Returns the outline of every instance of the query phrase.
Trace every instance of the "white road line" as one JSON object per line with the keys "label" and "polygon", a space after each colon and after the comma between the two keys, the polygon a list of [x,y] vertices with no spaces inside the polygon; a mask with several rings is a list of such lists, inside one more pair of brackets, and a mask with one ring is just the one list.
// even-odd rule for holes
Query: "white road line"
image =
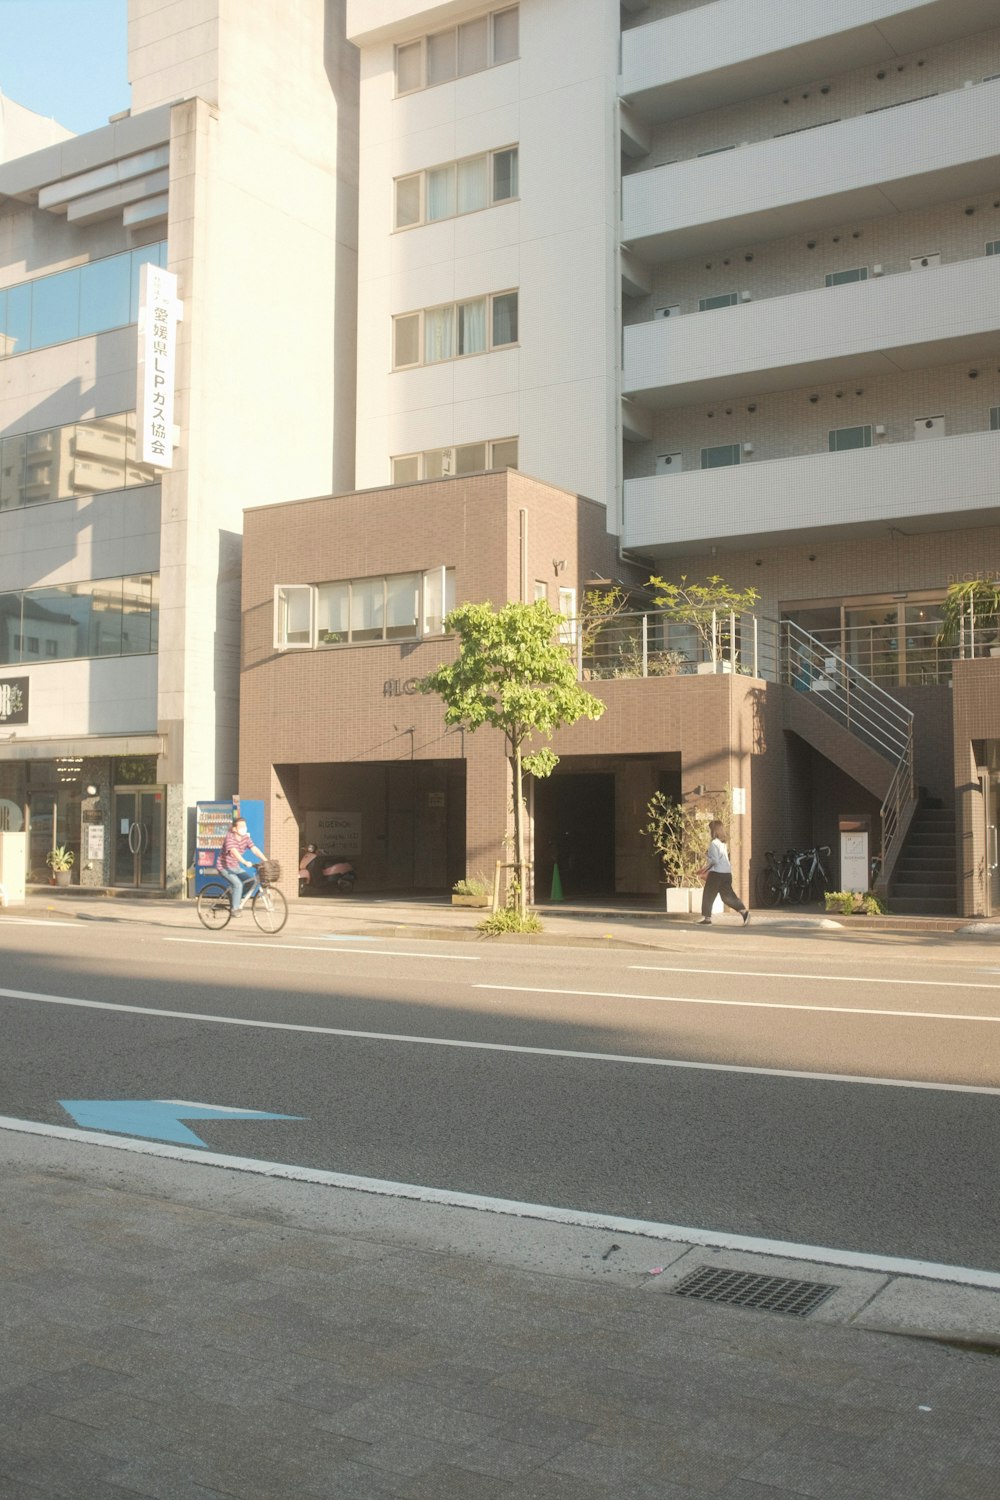
{"label": "white road line", "polygon": [[54,919],[35,919],[19,917],[4,916],[0,921],[0,926],[9,924],[50,927],[77,927],[77,920],[65,921]]}
{"label": "white road line", "polygon": [[375,1032],[154,1008],[50,995],[0,988],[0,997],[154,1018],[161,1018],[363,1040],[568,1059],[573,1061],[627,1064],[698,1071],[707,1071],[802,1080],[1000,1096],[1000,1087],[812,1072],[744,1065],[713,1063],[622,1054],[608,1054],[449,1038]]}
{"label": "white road line", "polygon": [[[212,946],[216,947],[261,948],[277,951],[309,951],[329,954],[330,950],[324,946],[284,943],[271,943],[253,939],[243,940],[215,938],[210,939],[165,937],[164,942]],[[409,952],[398,950],[379,950],[367,949],[346,950],[356,957],[380,956],[403,957],[431,960],[477,962],[481,961],[481,955],[459,955],[443,953]]]}
{"label": "white road line", "polygon": [[922,1012],[842,1006],[844,1007],[776,1002],[748,1001],[710,998],[669,996],[645,993],[611,992],[596,992],[571,989],[544,988],[482,983],[471,986],[477,989],[496,990],[508,993],[519,993],[605,999],[653,1001],[662,1004],[713,1006],[843,1014],[855,1016],[872,1016],[907,1019],[977,1022],[1000,1024],[1000,1015]]}
{"label": "white road line", "polygon": [[999,1290],[1000,1273],[974,1268],[739,1235],[491,1197],[239,1157],[0,1116],[0,1130],[51,1137],[118,1150],[341,1189],[581,1227],[618,1234],[631,1234],[666,1241],[796,1259],[815,1263]]}
{"label": "white road line", "polygon": [[657,965],[644,965],[632,964],[627,967],[632,971],[717,975],[737,978],[761,977],[796,980],[802,982],[818,981],[873,985],[918,986],[937,988],[979,989],[1000,993],[1000,985],[968,981],[951,981],[918,979],[876,978],[854,975],[817,974],[810,972],[795,973],[779,971],[763,971],[719,969]]}

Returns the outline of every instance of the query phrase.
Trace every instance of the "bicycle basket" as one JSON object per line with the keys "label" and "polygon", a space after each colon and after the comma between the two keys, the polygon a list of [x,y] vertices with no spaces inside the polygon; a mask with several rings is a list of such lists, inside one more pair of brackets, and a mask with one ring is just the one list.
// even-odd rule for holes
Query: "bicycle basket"
{"label": "bicycle basket", "polygon": [[281,869],[278,861],[269,859],[261,862],[258,868],[258,872],[261,885],[265,887],[276,884],[281,879]]}

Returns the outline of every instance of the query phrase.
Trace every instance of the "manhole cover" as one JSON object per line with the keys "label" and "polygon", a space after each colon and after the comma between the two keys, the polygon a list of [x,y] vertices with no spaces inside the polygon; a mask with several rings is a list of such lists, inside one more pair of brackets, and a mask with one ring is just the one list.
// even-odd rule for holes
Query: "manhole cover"
{"label": "manhole cover", "polygon": [[811,1313],[838,1288],[834,1285],[709,1267],[699,1267],[687,1275],[671,1289],[675,1295],[753,1309],[769,1311],[802,1317]]}

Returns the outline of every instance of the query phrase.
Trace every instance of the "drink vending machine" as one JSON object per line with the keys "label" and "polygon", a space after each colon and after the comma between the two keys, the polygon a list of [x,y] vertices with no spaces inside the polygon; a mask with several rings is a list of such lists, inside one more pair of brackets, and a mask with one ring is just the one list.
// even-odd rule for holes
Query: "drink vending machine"
{"label": "drink vending machine", "polygon": [[262,800],[247,800],[234,796],[222,801],[199,801],[196,805],[196,843],[194,867],[195,871],[194,894],[199,894],[206,884],[217,878],[216,863],[218,852],[233,820],[238,817],[245,818],[248,833],[254,845],[264,850],[264,804]]}

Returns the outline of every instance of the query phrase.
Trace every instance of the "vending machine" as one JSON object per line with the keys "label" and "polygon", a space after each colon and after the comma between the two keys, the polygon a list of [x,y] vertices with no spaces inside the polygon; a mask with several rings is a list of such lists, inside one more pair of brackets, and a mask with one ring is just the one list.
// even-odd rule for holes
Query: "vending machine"
{"label": "vending machine", "polygon": [[197,895],[216,875],[216,860],[224,838],[235,818],[242,817],[246,820],[248,833],[254,845],[264,850],[264,803],[260,800],[247,800],[234,796],[222,801],[199,801],[196,805],[196,843],[194,867],[195,873],[194,890]]}

